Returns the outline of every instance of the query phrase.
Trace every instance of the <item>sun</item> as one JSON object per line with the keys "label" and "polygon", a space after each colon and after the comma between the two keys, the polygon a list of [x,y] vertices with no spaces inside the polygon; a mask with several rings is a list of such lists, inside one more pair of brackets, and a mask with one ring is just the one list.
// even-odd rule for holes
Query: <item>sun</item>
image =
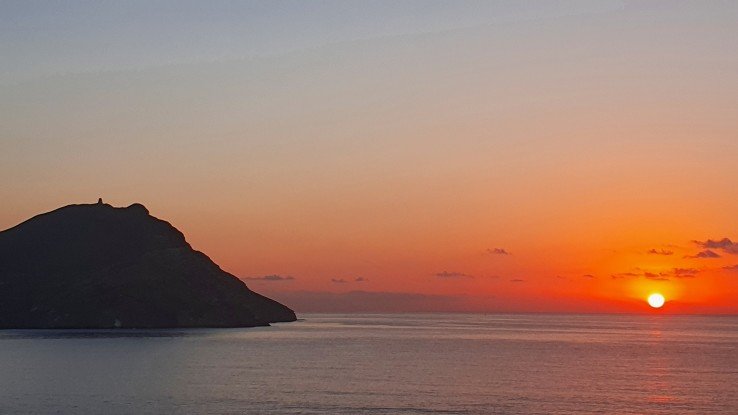
{"label": "sun", "polygon": [[663,295],[659,293],[652,293],[647,299],[647,301],[650,306],[654,308],[660,308],[664,305],[665,301],[665,299]]}

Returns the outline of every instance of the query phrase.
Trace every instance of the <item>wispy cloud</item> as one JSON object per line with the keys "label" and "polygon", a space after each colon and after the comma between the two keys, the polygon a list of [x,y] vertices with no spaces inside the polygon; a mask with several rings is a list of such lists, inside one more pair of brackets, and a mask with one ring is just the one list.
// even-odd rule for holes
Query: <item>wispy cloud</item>
{"label": "wispy cloud", "polygon": [[651,249],[646,253],[653,255],[665,255],[663,256],[673,255],[675,251],[663,249]]}
{"label": "wispy cloud", "polygon": [[494,255],[511,255],[506,249],[502,248],[489,248],[485,251],[487,251],[487,253]]}
{"label": "wispy cloud", "polygon": [[734,272],[738,272],[738,264],[730,266],[724,266],[723,269],[726,270]]}
{"label": "wispy cloud", "polygon": [[356,282],[360,283],[362,282],[366,282],[370,281],[366,278],[362,277],[357,277],[352,279],[342,278],[332,278],[329,280],[333,283],[338,284],[346,284]]}
{"label": "wispy cloud", "polygon": [[658,281],[669,281],[669,279],[660,274],[650,272],[646,272],[642,275],[647,279]]}
{"label": "wispy cloud", "polygon": [[674,268],[671,272],[671,276],[675,277],[676,278],[695,278],[700,271],[696,269],[692,268]]}
{"label": "wispy cloud", "polygon": [[587,274],[583,275],[583,278],[592,279],[596,279],[596,276],[595,276],[591,274]]}
{"label": "wispy cloud", "polygon": [[273,274],[274,275],[269,275],[258,277],[246,277],[242,278],[243,280],[262,281],[285,281],[294,280],[295,278],[291,276],[284,276]]}
{"label": "wispy cloud", "polygon": [[443,279],[469,279],[474,278],[474,276],[467,274],[459,272],[452,272],[445,271],[434,274],[435,277]]}
{"label": "wispy cloud", "polygon": [[717,253],[709,249],[706,249],[694,255],[687,255],[683,258],[700,259],[719,258],[722,256]]}
{"label": "wispy cloud", "polygon": [[612,274],[611,277],[613,279],[622,279],[639,277],[643,275],[642,273],[629,272],[626,272],[622,273]]}
{"label": "wispy cloud", "polygon": [[508,281],[515,283],[521,283],[526,281],[523,279],[511,279]]}
{"label": "wispy cloud", "polygon": [[729,254],[738,255],[738,243],[732,241],[728,238],[724,238],[720,240],[715,240],[709,239],[706,241],[692,241],[701,247],[707,249],[717,249]]}
{"label": "wispy cloud", "polygon": [[657,281],[667,281],[673,278],[681,279],[686,278],[695,278],[701,271],[694,268],[673,268],[669,270],[657,272],[651,271],[631,272],[612,274],[610,278],[614,279],[641,278],[639,277]]}

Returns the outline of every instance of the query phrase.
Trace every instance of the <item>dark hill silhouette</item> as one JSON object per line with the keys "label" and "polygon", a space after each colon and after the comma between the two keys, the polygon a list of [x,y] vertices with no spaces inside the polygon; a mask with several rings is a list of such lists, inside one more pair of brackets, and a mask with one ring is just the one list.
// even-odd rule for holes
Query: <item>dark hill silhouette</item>
{"label": "dark hill silhouette", "polygon": [[96,204],[71,205],[35,217],[0,233],[0,328],[90,328],[241,327],[262,326],[274,322],[295,321],[295,312],[279,303],[252,291],[236,277],[222,270],[203,253],[193,250],[182,233],[167,222],[153,217],[142,204],[134,204],[126,208],[115,208],[100,201]]}

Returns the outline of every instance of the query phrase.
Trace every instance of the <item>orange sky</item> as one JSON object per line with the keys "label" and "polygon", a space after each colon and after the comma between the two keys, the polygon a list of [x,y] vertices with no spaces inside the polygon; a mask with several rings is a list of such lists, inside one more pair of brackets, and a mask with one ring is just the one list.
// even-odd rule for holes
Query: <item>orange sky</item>
{"label": "orange sky", "polygon": [[[6,44],[12,57],[0,66],[0,228],[6,229],[33,215],[72,203],[95,202],[99,196],[117,207],[139,201],[184,232],[191,244],[252,287],[304,311],[477,311],[648,312],[645,296],[656,290],[668,297],[662,312],[738,313],[738,249],[733,243],[703,245],[709,239],[738,238],[738,199],[731,182],[738,174],[738,30],[738,6],[727,2],[604,2],[566,2],[548,7],[499,2],[466,7],[430,2],[426,14],[416,13],[422,3],[356,5],[361,12],[335,16],[323,9],[302,14],[297,3],[278,11],[208,10],[214,16],[235,22],[204,27],[195,10],[164,17],[142,5],[139,32],[115,32],[128,26],[88,26],[73,8],[55,25],[43,25],[44,9],[7,10]],[[709,249],[719,258],[689,258]],[[104,7],[94,12],[126,19]],[[194,26],[198,39],[187,37]]]}

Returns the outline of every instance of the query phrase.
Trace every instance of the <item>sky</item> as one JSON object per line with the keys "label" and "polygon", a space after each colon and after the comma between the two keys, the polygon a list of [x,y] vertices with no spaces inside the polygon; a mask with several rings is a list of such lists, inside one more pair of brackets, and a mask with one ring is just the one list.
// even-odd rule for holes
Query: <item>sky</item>
{"label": "sky", "polygon": [[258,1],[131,1],[49,2],[0,0],[0,229],[7,229],[34,215],[73,203],[95,203],[99,197],[118,207],[138,202],[185,233],[189,242],[253,288],[302,312],[458,311],[463,312],[647,312],[646,295],[660,291],[668,300],[661,313],[737,313],[738,305],[738,198],[733,183],[738,173],[738,3],[730,1]]}

